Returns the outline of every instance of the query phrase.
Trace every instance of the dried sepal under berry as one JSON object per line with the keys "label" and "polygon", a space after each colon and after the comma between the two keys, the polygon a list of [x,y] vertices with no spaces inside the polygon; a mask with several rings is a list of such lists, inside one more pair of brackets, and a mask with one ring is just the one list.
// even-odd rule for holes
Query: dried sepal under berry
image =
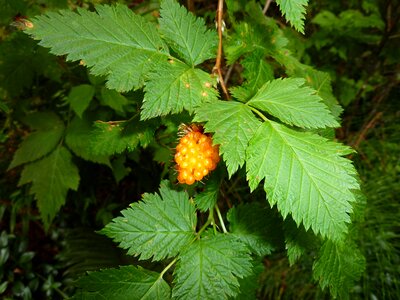
{"label": "dried sepal under berry", "polygon": [[202,128],[198,125],[192,125],[189,127],[185,127],[182,131],[186,133],[180,138],[179,143],[176,148],[175,161],[177,163],[178,177],[179,183],[185,183],[189,185],[193,184],[195,181],[199,181],[211,171],[215,169],[220,159],[219,154],[218,146],[213,146],[211,137],[209,135],[202,133]]}

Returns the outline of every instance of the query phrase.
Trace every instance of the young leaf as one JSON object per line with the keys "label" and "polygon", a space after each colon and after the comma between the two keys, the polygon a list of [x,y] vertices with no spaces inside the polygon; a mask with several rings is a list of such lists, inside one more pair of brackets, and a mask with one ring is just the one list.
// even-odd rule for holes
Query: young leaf
{"label": "young leaf", "polygon": [[245,245],[239,242],[233,236],[222,234],[211,237],[205,237],[193,243],[180,255],[178,264],[174,272],[175,278],[175,285],[172,292],[174,298],[179,299],[228,299],[228,297],[234,297],[239,292],[239,286],[238,277],[242,278],[251,274],[252,265],[251,258],[248,253]]}
{"label": "young leaf", "polygon": [[58,211],[65,202],[68,190],[71,189],[76,191],[78,187],[80,179],[78,169],[73,163],[71,154],[66,148],[59,146],[49,155],[40,160],[25,166],[21,174],[21,177],[18,186],[32,182],[30,192],[35,195],[42,220],[47,228]]}
{"label": "young leaf", "polygon": [[88,299],[131,300],[154,299],[170,299],[171,294],[169,285],[165,282],[159,274],[155,272],[149,271],[140,267],[130,266],[122,266],[118,269],[107,269],[95,272],[89,272],[88,275],[81,277],[76,281],[77,286],[80,288],[72,299],[76,300],[80,299],[90,300]]}
{"label": "young leaf", "polygon": [[70,150],[75,154],[80,157],[86,160],[107,165],[110,166],[110,162],[107,155],[99,155],[93,154],[92,147],[88,141],[91,139],[94,128],[89,120],[75,117],[68,126],[65,138],[65,141]]}
{"label": "young leaf", "polygon": [[128,254],[137,256],[140,255],[140,259],[148,259],[152,257],[156,261],[175,256],[186,246],[192,241],[195,236],[195,229],[197,220],[195,206],[190,200],[186,192],[178,192],[170,189],[164,181],[160,188],[160,195],[156,194],[144,194],[142,202],[134,203],[127,209],[121,212],[124,217],[117,217],[102,230],[101,232],[119,243],[120,247],[128,250]]}
{"label": "young leaf", "polygon": [[25,123],[32,128],[36,132],[29,134],[19,146],[18,150],[15,153],[12,161],[9,167],[11,169],[22,164],[34,161],[48,154],[56,147],[64,133],[64,123],[55,113],[49,112],[37,112],[30,115],[25,119]]}
{"label": "young leaf", "polygon": [[213,172],[212,172],[210,177],[207,181],[203,191],[196,195],[195,199],[194,199],[197,207],[200,211],[205,212],[213,208],[217,202],[220,188],[221,178],[222,177],[219,171],[221,169],[217,169]]}
{"label": "young leaf", "polygon": [[196,114],[194,120],[196,122],[208,122],[204,125],[207,132],[214,132],[213,139],[214,144],[220,144],[220,154],[222,154],[227,166],[229,176],[232,176],[236,171],[236,170],[244,164],[245,157],[245,153],[248,143],[261,123],[256,118],[247,105],[232,101],[228,102],[218,101],[213,103],[204,105],[196,110]]}
{"label": "young leaf", "polygon": [[246,80],[242,86],[232,88],[231,91],[232,95],[238,99],[242,100],[246,100],[252,97],[262,86],[266,82],[274,79],[273,68],[266,62],[264,58],[265,54],[260,51],[256,51],[249,54],[241,61],[241,65],[244,67],[243,76]]}
{"label": "young leaf", "polygon": [[145,90],[146,92],[143,102],[141,115],[141,119],[147,119],[159,116],[164,116],[171,112],[178,113],[185,109],[191,112],[197,107],[206,102],[210,102],[217,99],[218,94],[215,88],[216,82],[209,74],[199,69],[193,68],[185,64],[175,60],[170,60],[168,64],[160,64],[156,73],[152,73],[149,80],[146,84]]}
{"label": "young leaf", "polygon": [[81,84],[83,85],[76,86],[72,88],[71,89],[69,94],[67,100],[71,106],[71,107],[80,118],[82,118],[82,116],[83,112],[87,109],[94,95],[95,91],[95,90],[94,86],[87,84]]}
{"label": "young leaf", "polygon": [[227,214],[227,218],[230,224],[230,232],[241,241],[246,244],[251,252],[261,256],[269,254],[276,246],[275,242],[277,241],[276,234],[277,236],[277,232],[282,233],[277,228],[277,224],[281,224],[281,220],[272,214],[272,211],[266,209],[258,203],[250,203],[252,204],[241,205],[231,208]]}
{"label": "young leaf", "polygon": [[126,150],[132,151],[140,144],[143,146],[147,146],[153,138],[156,122],[150,121],[143,122],[136,119],[135,120],[118,123],[96,122],[95,125],[96,128],[92,131],[90,142],[91,151],[94,155],[101,156],[109,156],[117,153],[121,153]]}
{"label": "young leaf", "polygon": [[118,112],[124,112],[124,106],[128,104],[128,100],[122,95],[116,91],[114,90],[107,89],[106,87],[102,87],[101,92],[101,96],[100,103],[109,107]]}
{"label": "young leaf", "polygon": [[295,131],[273,121],[266,121],[259,128],[250,142],[246,152],[246,159],[247,177],[251,190],[255,189],[260,181],[265,177],[264,188],[271,206],[276,204],[284,218],[290,213],[297,224],[303,223],[306,230],[311,227],[315,233],[320,233],[324,237],[337,240],[343,237],[347,230],[346,223],[350,222],[349,214],[352,210],[351,202],[355,202],[355,197],[351,190],[360,188],[355,176],[356,172],[350,160],[340,157],[351,153],[350,148],[311,133]]}
{"label": "young leaf", "polygon": [[144,77],[154,65],[161,60],[166,60],[169,54],[166,46],[160,37],[154,25],[146,21],[143,17],[136,15],[126,6],[118,4],[114,6],[99,5],[95,7],[97,12],[92,12],[78,8],[77,13],[66,10],[58,12],[50,12],[32,19],[33,27],[25,31],[40,41],[40,45],[50,48],[52,53],[58,55],[67,55],[67,59],[71,61],[82,60],[82,63],[90,67],[93,75],[107,75],[108,81],[108,87],[121,91],[128,91],[142,86],[144,82]]}
{"label": "young leaf", "polygon": [[308,4],[308,0],[276,0],[276,1],[279,6],[280,10],[285,17],[287,21],[289,21],[294,28],[298,31],[304,34],[304,21],[305,17],[306,9],[305,9]]}
{"label": "young leaf", "polygon": [[333,297],[338,297],[341,299],[349,299],[349,292],[353,285],[358,280],[365,269],[365,259],[355,243],[350,240],[340,243],[336,243],[327,239],[320,250],[318,259],[314,262],[313,269],[313,276],[315,280],[319,280],[319,283],[322,289],[328,287]]}
{"label": "young leaf", "polygon": [[159,21],[160,25],[160,31],[164,36],[164,38],[175,52],[188,64],[192,67],[199,64],[208,59],[213,58],[216,56],[217,36],[214,30],[207,30],[203,19],[194,16],[183,7],[178,4],[176,0],[163,0],[161,3],[160,15],[161,17]]}
{"label": "young leaf", "polygon": [[290,125],[295,125],[300,127],[311,128],[338,127],[339,124],[330,112],[328,108],[314,90],[308,87],[300,87],[304,84],[305,80],[300,78],[286,78],[284,79],[277,79],[266,83],[259,89],[257,93],[247,104],[254,107],[268,112],[282,121]]}

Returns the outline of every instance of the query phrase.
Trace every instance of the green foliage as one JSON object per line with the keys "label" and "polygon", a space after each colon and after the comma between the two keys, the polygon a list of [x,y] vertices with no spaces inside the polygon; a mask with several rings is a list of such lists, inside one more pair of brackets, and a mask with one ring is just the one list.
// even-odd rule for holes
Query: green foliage
{"label": "green foliage", "polygon": [[[249,143],[247,151],[247,178],[252,191],[256,188],[260,181],[265,178],[264,187],[271,206],[276,204],[284,218],[290,213],[297,224],[302,223],[306,229],[311,228],[316,234],[320,233],[324,237],[335,240],[342,239],[347,231],[346,223],[350,222],[349,214],[352,210],[351,203],[356,200],[351,190],[360,188],[355,177],[356,172],[350,161],[340,156],[352,153],[349,148],[311,133],[299,132],[272,121],[266,121],[259,128]],[[310,154],[314,158],[309,160]]]}
{"label": "green foliage", "polygon": [[78,169],[72,161],[72,157],[69,151],[64,146],[58,146],[52,153],[38,161],[29,164],[23,169],[19,183],[20,186],[28,183],[32,183],[30,190],[31,194],[34,194],[37,201],[37,205],[40,211],[42,219],[47,228],[65,201],[68,190],[72,189],[76,191],[78,187],[80,178]]}
{"label": "green foliage", "polygon": [[260,123],[253,115],[249,107],[237,102],[225,102],[219,101],[211,104],[207,104],[196,110],[196,115],[193,121],[200,122],[207,122],[205,126],[207,132],[214,132],[213,139],[215,143],[220,145],[220,153],[222,154],[227,165],[229,176],[236,172],[239,167],[243,166],[245,159],[245,152],[249,140],[251,139]]}
{"label": "green foliage", "polygon": [[260,88],[255,96],[249,100],[247,104],[254,107],[268,112],[282,121],[288,124],[306,128],[313,128],[336,127],[340,125],[322,102],[322,100],[319,96],[315,95],[315,91],[307,87],[299,87],[304,84],[305,80],[300,78],[287,78],[267,82]]}
{"label": "green foliage", "polygon": [[161,3],[160,15],[162,16],[159,21],[160,25],[160,31],[163,35],[173,50],[189,65],[193,67],[208,59],[215,57],[217,42],[217,37],[214,31],[209,30],[205,30],[205,24],[203,20],[199,18],[196,18],[183,7],[173,0],[163,0]]}
{"label": "green foliage", "polygon": [[168,299],[170,294],[170,289],[167,283],[157,273],[133,266],[125,266],[118,269],[111,269],[88,273],[90,274],[86,277],[82,277],[76,282],[79,287],[85,288],[84,292],[78,293],[71,299],[97,299],[106,297],[108,299]]}
{"label": "green foliage", "polygon": [[334,243],[331,241],[326,241],[320,250],[319,257],[315,262],[313,268],[315,278],[320,280],[320,284],[322,288],[329,287],[329,288],[334,298],[338,296],[342,299],[349,298],[347,291],[353,286],[355,279],[357,281],[365,267],[365,260],[353,242],[349,241],[342,243]]}
{"label": "green foliage", "polygon": [[207,299],[211,297],[219,299],[228,299],[228,296],[234,296],[238,293],[239,283],[237,277],[242,278],[251,274],[251,259],[244,244],[237,242],[234,237],[227,235],[216,235],[212,237],[206,237],[193,243],[180,257],[175,273],[175,286],[173,290],[173,297],[180,299]]}
{"label": "green foliage", "polygon": [[177,192],[169,189],[164,182],[160,189],[160,196],[156,194],[145,194],[142,202],[132,204],[131,208],[121,211],[123,217],[119,217],[105,227],[101,232],[114,239],[114,241],[119,242],[122,248],[128,249],[128,254],[133,255],[140,255],[140,259],[148,259],[153,257],[153,260],[162,260],[162,259],[176,256],[194,237],[195,231],[196,217],[194,204],[189,202],[188,195],[183,192]]}
{"label": "green foliage", "polygon": [[[0,48],[0,108],[8,114],[4,126],[12,132],[24,132],[19,122],[26,124],[32,130],[14,150],[12,138],[0,132],[1,140],[10,139],[9,151],[15,152],[8,168],[10,173],[22,170],[18,186],[29,184],[46,229],[65,203],[104,226],[118,210],[132,203],[99,232],[112,239],[132,257],[131,265],[92,272],[78,280],[75,298],[148,299],[219,299],[264,297],[257,281],[265,279],[266,266],[290,265],[292,270],[303,270],[334,297],[347,298],[366,267],[363,251],[359,250],[357,222],[361,222],[365,204],[361,201],[358,175],[350,159],[355,151],[335,140],[335,129],[339,127],[342,110],[336,98],[338,94],[342,104],[351,105],[354,98],[362,98],[383,82],[377,69],[395,59],[393,54],[387,62],[374,61],[371,82],[366,82],[368,71],[355,75],[341,64],[359,49],[357,45],[353,48],[342,42],[354,39],[359,44],[377,45],[377,50],[362,53],[367,57],[384,57],[380,44],[394,37],[380,38],[386,27],[375,5],[366,6],[364,14],[348,5],[349,9],[339,14],[333,10],[313,12],[314,4],[310,3],[313,24],[305,28],[307,0],[276,1],[267,14],[280,12],[296,31],[310,33],[311,38],[305,38],[273,17],[265,17],[258,1],[228,0],[223,37],[224,55],[217,51],[218,39],[213,22],[205,22],[215,17],[204,2],[189,8],[205,18],[198,17],[174,0],[161,0],[139,4],[91,5],[85,0],[79,8],[68,2],[68,8],[57,12],[49,10],[31,19],[32,23],[18,24],[29,35],[10,34]],[[173,154],[183,122],[193,123],[217,145],[222,159],[217,168],[195,185],[178,186]],[[25,4],[6,5],[5,18],[12,18],[15,11],[30,13]],[[28,35],[55,54],[77,63],[67,64],[30,40]],[[278,297],[290,297],[290,286],[282,283]],[[67,1],[35,7],[36,12],[67,3]],[[219,93],[218,87],[225,78],[230,95]],[[315,69],[331,58],[332,62],[321,71]],[[218,66],[220,60],[227,60],[228,68]],[[151,194],[161,179],[159,194]],[[97,208],[95,216],[88,212],[93,205]],[[364,132],[351,143],[357,146]],[[321,56],[322,50],[327,50],[328,59]],[[354,128],[348,128],[340,134],[348,134]],[[31,96],[24,92],[32,85]],[[86,66],[90,69],[90,75],[83,71]],[[19,49],[36,49],[33,53]],[[296,282],[308,283],[303,277]],[[0,290],[9,288],[0,284]],[[14,56],[11,50],[17,46]]]}
{"label": "green foliage", "polygon": [[304,26],[305,12],[306,12],[305,8],[308,4],[308,0],[277,0],[277,3],[282,13],[285,17],[287,21],[289,21],[296,30],[302,33],[304,33]]}
{"label": "green foliage", "polygon": [[17,166],[34,161],[50,153],[58,144],[64,132],[64,124],[57,115],[51,112],[37,112],[26,117],[25,121],[28,126],[35,131],[27,136],[25,140],[19,145],[19,149],[17,150],[9,167],[11,169]]}

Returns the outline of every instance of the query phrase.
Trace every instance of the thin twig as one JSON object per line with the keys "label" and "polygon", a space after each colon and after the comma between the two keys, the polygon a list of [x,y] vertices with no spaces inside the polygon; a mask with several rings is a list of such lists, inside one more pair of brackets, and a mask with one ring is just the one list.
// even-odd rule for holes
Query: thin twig
{"label": "thin twig", "polygon": [[273,0],[267,0],[263,9],[263,14],[265,15],[272,1]]}
{"label": "thin twig", "polygon": [[219,82],[226,99],[229,99],[230,97],[229,93],[228,93],[222,73],[221,68],[223,52],[222,44],[223,36],[223,5],[224,1],[222,0],[218,0],[217,16],[217,27],[219,39],[218,49],[216,61],[213,71],[214,74],[217,74]]}
{"label": "thin twig", "polygon": [[379,119],[381,118],[383,113],[382,112],[378,112],[363,128],[355,141],[352,146],[356,149],[359,147],[360,143],[364,140],[367,133],[370,129],[374,128],[374,127]]}

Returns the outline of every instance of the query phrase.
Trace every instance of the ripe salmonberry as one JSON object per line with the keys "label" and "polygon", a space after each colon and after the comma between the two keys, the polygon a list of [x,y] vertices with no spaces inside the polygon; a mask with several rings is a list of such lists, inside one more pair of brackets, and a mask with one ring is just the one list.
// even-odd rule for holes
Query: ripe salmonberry
{"label": "ripe salmonberry", "polygon": [[202,128],[198,125],[192,125],[183,129],[185,135],[180,140],[176,148],[175,161],[177,163],[178,177],[179,183],[185,183],[189,185],[193,184],[195,181],[199,181],[211,171],[215,169],[217,164],[220,160],[218,146],[213,146],[211,137],[203,132]]}

